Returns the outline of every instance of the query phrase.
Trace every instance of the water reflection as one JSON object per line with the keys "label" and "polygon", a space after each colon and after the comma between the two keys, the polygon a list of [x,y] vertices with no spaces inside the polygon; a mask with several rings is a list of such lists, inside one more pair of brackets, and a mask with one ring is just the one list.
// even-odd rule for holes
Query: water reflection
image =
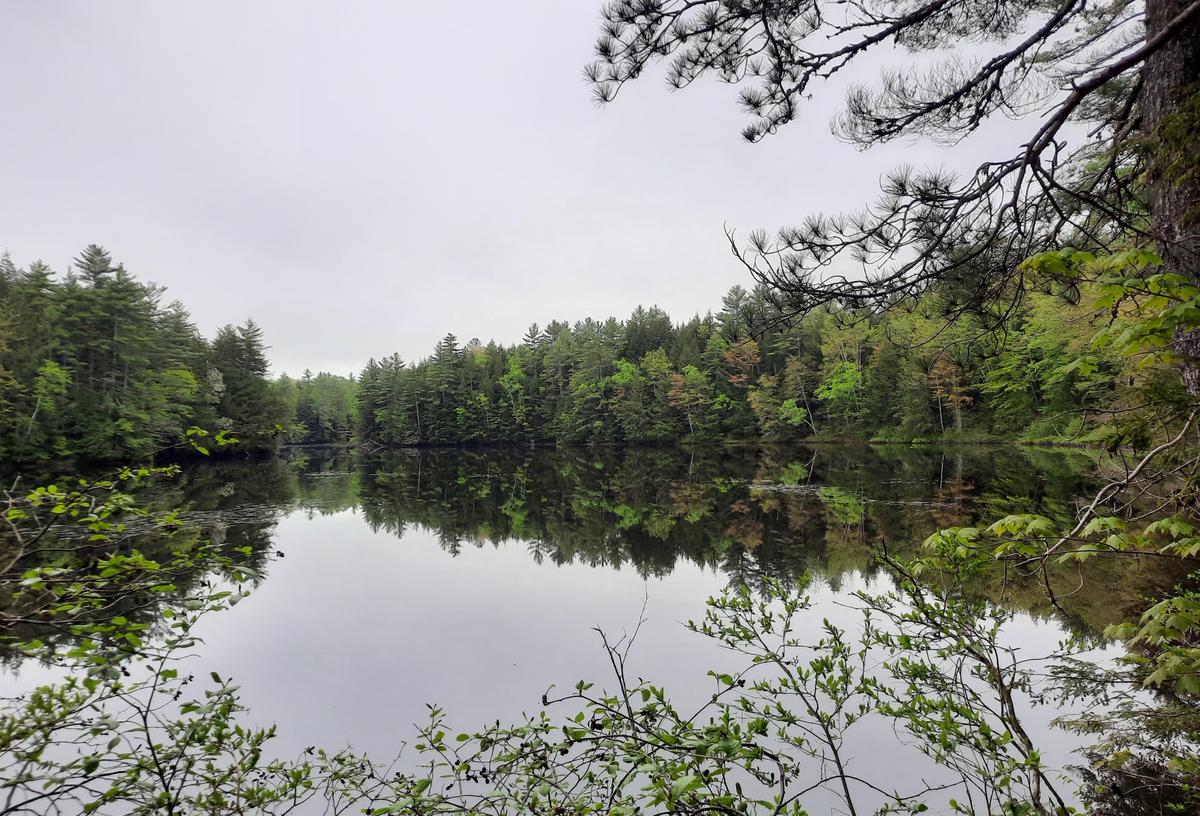
{"label": "water reflection", "polygon": [[[357,501],[372,528],[400,536],[412,525],[434,532],[444,550],[454,556],[466,548],[520,543],[535,562],[635,569],[641,577],[666,576],[682,562],[721,572],[731,583],[755,586],[765,579],[816,573],[835,587],[846,573],[872,574],[875,552],[886,546],[894,554],[912,553],[931,532],[944,527],[969,525],[1013,512],[1034,512],[1057,518],[1074,514],[1076,500],[1090,489],[1090,457],[1077,451],[986,447],[940,448],[829,446],[803,449],[677,451],[673,449],[406,451],[349,464],[309,461],[298,484],[310,507],[343,506]],[[1131,612],[1149,587],[1165,579],[1151,568],[1122,566],[1120,603],[1113,603],[1111,575],[1097,574],[1087,589],[1073,593],[1067,606],[1075,625],[1099,628]],[[1011,601],[1037,611],[1049,611],[1039,587],[1024,587],[1012,576],[997,575]],[[357,496],[339,503],[332,496],[338,483]],[[1063,585],[1075,589],[1078,575],[1063,576]]]}
{"label": "water reflection", "polygon": [[[662,681],[686,708],[712,693],[708,669],[732,670],[737,660],[680,625],[702,613],[704,599],[728,585],[817,573],[813,612],[800,626],[814,636],[823,618],[854,627],[858,615],[844,606],[846,591],[888,584],[871,559],[876,547],[911,553],[932,530],[1024,508],[1052,515],[1072,513],[1074,497],[1086,492],[1088,459],[1075,453],[967,448],[959,450],[829,447],[792,450],[426,450],[362,457],[313,452],[258,465],[276,470],[269,479],[254,469],[204,479],[236,486],[240,478],[287,487],[273,545],[284,552],[261,587],[235,610],[206,620],[204,665],[243,681],[250,708],[261,721],[284,723],[284,752],[310,744],[353,745],[380,756],[391,756],[430,702],[446,707],[458,727],[515,719],[534,708],[549,683],[568,687],[581,678],[603,683],[610,674],[592,627],[618,634],[645,618],[632,659],[638,675]],[[983,590],[1033,611],[1014,620],[1011,631],[1032,654],[1049,652],[1063,634],[1036,584],[1024,586],[998,579]],[[1093,630],[1136,602],[1136,585],[1155,580],[1149,568],[1118,583],[1125,595],[1114,601],[1112,576],[1101,577],[1100,592],[1071,596],[1072,626]],[[198,493],[193,512],[237,518],[230,497],[206,506]],[[1075,742],[1062,736],[1049,741],[1064,762]],[[245,506],[266,505],[261,493]],[[1055,712],[1046,707],[1043,732]],[[872,749],[860,761],[878,761]]]}
{"label": "water reflection", "polygon": [[[811,571],[836,590],[845,575],[873,575],[876,554],[882,547],[897,555],[912,552],[936,528],[973,524],[1014,511],[1062,517],[1075,513],[1075,501],[1090,490],[1090,457],[1075,450],[973,447],[834,446],[788,449],[413,449],[366,457],[346,450],[299,450],[274,458],[204,462],[185,467],[178,477],[156,487],[149,502],[160,508],[182,508],[185,521],[266,576],[275,568],[272,557],[292,543],[276,531],[280,520],[296,512],[309,519],[355,510],[374,532],[401,538],[411,529],[430,534],[449,557],[482,547],[520,549],[533,564],[576,564],[601,569],[630,569],[643,578],[664,578],[684,564],[721,575],[726,583],[758,586],[767,578],[792,578]],[[1174,579],[1157,565],[1099,559],[1085,579],[1076,572],[1058,576],[1070,627],[1092,632],[1137,612],[1143,596]],[[1053,612],[1040,585],[998,570],[991,584],[979,590],[1039,615]],[[152,529],[128,543],[155,558],[162,544]]]}
{"label": "water reflection", "polygon": [[[429,701],[444,704],[464,728],[531,710],[548,684],[605,678],[609,673],[591,627],[620,632],[646,616],[634,657],[638,673],[665,682],[681,700],[703,700],[711,691],[707,669],[736,668],[712,644],[684,632],[679,622],[702,614],[704,598],[733,582],[755,586],[765,579],[817,574],[811,626],[854,614],[839,605],[845,591],[887,583],[872,561],[877,549],[912,553],[931,531],[1018,511],[1064,516],[1090,487],[1088,457],[1078,452],[968,447],[959,449],[829,446],[797,449],[421,450],[376,455],[311,450],[263,460],[217,461],[187,467],[151,498],[158,507],[182,508],[184,519],[234,553],[243,550],[265,578],[245,602],[203,622],[202,667],[238,679],[255,722],[282,724],[279,754],[290,755],[311,744],[356,747],[382,757],[393,755]],[[1051,649],[1066,625],[1091,632],[1134,611],[1147,588],[1171,579],[1150,563],[1104,563],[1064,601],[1070,620],[1053,619],[1040,586],[998,573],[978,590],[1029,611],[1012,622],[1012,632],[1033,654]],[[149,530],[132,543],[153,555],[157,539]],[[1074,591],[1078,574],[1058,578]],[[1064,758],[1074,742],[1057,744]]]}
{"label": "water reflection", "polygon": [[[972,525],[1017,512],[1063,517],[1074,515],[1078,499],[1093,488],[1089,454],[1063,449],[967,446],[957,448],[833,445],[790,449],[436,449],[396,451],[371,457],[335,450],[297,450],[281,458],[205,463],[188,468],[155,500],[163,506],[185,507],[186,517],[231,547],[251,547],[255,566],[265,570],[274,547],[273,532],[279,517],[299,510],[310,518],[358,507],[370,528],[400,537],[413,526],[431,532],[451,557],[470,547],[520,546],[534,562],[634,569],[641,577],[663,577],[683,562],[722,573],[733,584],[759,585],[765,578],[790,578],[810,571],[836,587],[845,574],[872,574],[879,549],[899,554],[913,553],[930,533],[943,527]],[[1093,566],[1081,590],[1078,572],[1059,576],[1071,625],[1094,630],[1132,614],[1147,594],[1172,579],[1152,564],[1107,562]],[[1040,587],[999,572],[990,592],[1038,613],[1053,612]]]}

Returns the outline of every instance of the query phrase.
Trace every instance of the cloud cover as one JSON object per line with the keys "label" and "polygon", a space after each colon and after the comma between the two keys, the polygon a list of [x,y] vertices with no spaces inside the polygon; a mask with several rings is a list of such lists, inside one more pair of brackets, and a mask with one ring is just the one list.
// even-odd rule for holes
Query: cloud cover
{"label": "cloud cover", "polygon": [[[530,322],[627,315],[637,304],[659,304],[679,320],[715,307],[729,285],[749,282],[724,241],[723,227],[772,229],[815,211],[855,209],[875,195],[881,174],[900,162],[971,167],[1006,131],[1001,125],[952,150],[901,143],[862,153],[830,136],[828,124],[845,86],[821,90],[802,119],[758,146],[741,143],[734,88],[709,82],[676,94],[650,73],[612,105],[597,108],[581,75],[598,27],[598,0],[513,0],[454,4],[312,0],[178,2],[61,0],[50,4],[0,0],[0,110],[0,243],[21,266],[39,257],[60,270],[88,243],[101,243],[135,275],[168,286],[168,299],[182,299],[207,336],[219,325],[252,317],[265,328],[275,373],[322,369],[348,374],[373,356],[422,357],[449,330],[464,339],[516,341]],[[874,62],[903,60],[905,55],[881,54]],[[868,66],[851,79],[869,80]]]}

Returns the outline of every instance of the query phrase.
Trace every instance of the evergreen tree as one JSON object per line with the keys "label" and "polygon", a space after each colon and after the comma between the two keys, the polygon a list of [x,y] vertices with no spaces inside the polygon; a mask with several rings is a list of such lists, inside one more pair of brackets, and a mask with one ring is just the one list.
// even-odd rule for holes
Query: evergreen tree
{"label": "evergreen tree", "polygon": [[220,375],[224,387],[217,409],[223,422],[243,444],[258,447],[270,447],[276,444],[286,417],[281,403],[267,379],[268,366],[261,328],[250,319],[240,327],[228,325],[219,329],[212,346],[211,363]]}

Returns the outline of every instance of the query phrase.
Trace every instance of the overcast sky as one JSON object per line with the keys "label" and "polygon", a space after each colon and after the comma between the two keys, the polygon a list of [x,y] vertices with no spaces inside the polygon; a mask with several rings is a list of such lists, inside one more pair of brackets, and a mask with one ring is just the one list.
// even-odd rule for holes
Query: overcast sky
{"label": "overcast sky", "polygon": [[[812,212],[853,209],[876,194],[881,174],[900,162],[972,167],[1003,127],[952,150],[901,143],[863,153],[832,138],[828,126],[845,86],[818,93],[805,118],[758,146],[742,143],[734,88],[709,82],[685,92],[670,92],[658,71],[648,74],[610,106],[596,107],[582,76],[598,26],[598,0],[466,0],[452,5],[378,0],[145,2],[0,0],[0,242],[21,266],[37,258],[63,270],[87,243],[101,243],[136,276],[168,286],[168,299],[182,299],[204,333],[252,317],[265,328],[275,372],[355,371],[371,356],[423,357],[444,333],[514,342],[531,322],[627,315],[637,304],[659,304],[678,320],[715,308],[730,285],[748,281],[728,250],[721,226],[775,228]],[[905,56],[880,54],[894,65]]]}

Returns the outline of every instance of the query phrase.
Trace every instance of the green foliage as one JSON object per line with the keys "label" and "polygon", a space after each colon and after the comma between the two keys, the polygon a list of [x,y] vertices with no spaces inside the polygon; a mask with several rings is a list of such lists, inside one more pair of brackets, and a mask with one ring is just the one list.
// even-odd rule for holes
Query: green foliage
{"label": "green foliage", "polygon": [[0,290],[0,429],[0,451],[8,461],[23,462],[63,459],[118,460],[141,457],[179,442],[190,426],[230,430],[249,446],[270,445],[277,426],[286,420],[266,378],[267,366],[261,332],[253,323],[221,330],[212,345],[202,339],[179,303],[161,305],[162,290],[136,280],[100,247],[89,245],[69,273],[57,279],[44,264],[34,263],[26,270],[7,264]]}
{"label": "green foliage", "polygon": [[[839,436],[911,439],[941,434],[1067,439],[1096,429],[1062,420],[1114,402],[1121,362],[1113,353],[1088,347],[1099,326],[1100,290],[1089,287],[1087,299],[1075,306],[1054,295],[1033,295],[1016,310],[1003,347],[968,315],[949,330],[940,314],[943,299],[931,293],[913,309],[897,309],[856,321],[834,308],[784,322],[763,289],[732,288],[721,312],[674,326],[661,310],[639,308],[625,321],[552,322],[543,330],[535,326],[519,346],[473,341],[463,348],[449,335],[426,360],[407,365],[396,356],[370,361],[358,377],[357,430],[360,440],[383,445],[558,442],[579,443],[656,443],[717,438],[793,441],[830,432]],[[1030,273],[1049,275],[1049,262],[1045,260]]]}
{"label": "green foliage", "polygon": [[808,413],[805,408],[798,406],[794,397],[783,400],[779,407],[780,418],[788,425],[794,427],[799,427],[803,425],[808,417]]}
{"label": "green foliage", "polygon": [[272,383],[276,398],[283,407],[283,414],[291,419],[286,435],[288,441],[294,443],[328,445],[346,444],[352,441],[357,421],[357,397],[358,385],[354,379],[324,372],[314,375],[306,370],[299,380],[283,375]]}
{"label": "green foliage", "polygon": [[257,577],[242,554],[226,555],[211,543],[199,542],[169,514],[157,520],[165,559],[152,559],[137,550],[122,552],[123,519],[148,515],[125,490],[145,479],[174,475],[173,469],[125,470],[108,480],[79,481],[68,489],[51,485],[32,491],[24,503],[8,510],[17,547],[33,547],[48,528],[36,520],[40,510],[90,532],[89,543],[99,555],[95,560],[36,567],[25,572],[10,602],[25,619],[35,618],[45,627],[72,633],[66,645],[15,636],[7,627],[0,640],[8,648],[56,666],[67,675],[61,683],[37,688],[23,699],[0,710],[0,811],[7,813],[66,809],[83,813],[283,813],[313,798],[335,798],[366,781],[370,765],[348,753],[317,752],[292,764],[269,758],[264,749],[276,730],[242,725],[237,686],[211,672],[208,684],[180,666],[199,642],[193,631],[201,617],[234,605],[246,594],[242,584]]}
{"label": "green foliage", "polygon": [[[370,361],[356,378],[322,372],[268,381],[263,333],[253,322],[221,328],[210,344],[200,337],[180,305],[160,306],[161,291],[137,282],[94,246],[61,283],[42,265],[10,269],[0,293],[0,446],[12,460],[138,456],[174,442],[189,425],[228,430],[247,447],[274,448],[278,443],[345,444],[355,440],[378,445],[560,442],[660,443],[719,438],[785,441],[826,434],[901,439],[944,433],[1067,439],[1103,433],[1094,423],[1066,420],[1124,399],[1179,400],[1177,380],[1168,377],[1171,333],[1194,317],[1196,292],[1171,276],[1143,274],[1154,256],[1134,251],[1111,257],[1071,251],[1031,258],[1027,272],[1048,280],[1066,281],[1087,295],[1068,307],[1059,296],[1034,295],[1014,312],[1005,345],[997,351],[966,315],[949,331],[940,317],[941,297],[932,292],[915,307],[855,320],[833,307],[786,323],[763,288],[730,290],[721,312],[674,325],[660,309],[638,309],[626,320],[559,322],[533,328],[519,346],[444,338],[428,359],[409,365],[396,356]],[[1158,363],[1125,377],[1124,348],[1156,346]],[[1154,320],[1124,318],[1125,303],[1136,296],[1142,313],[1161,303]],[[1095,315],[1116,307],[1121,318],[1102,327]],[[1147,435],[1130,426],[1124,437],[1137,444]]]}
{"label": "green foliage", "polygon": [[825,402],[829,408],[830,413],[848,423],[859,409],[859,392],[862,381],[862,375],[859,366],[851,361],[839,361],[830,367],[825,379],[815,392],[817,397]]}

